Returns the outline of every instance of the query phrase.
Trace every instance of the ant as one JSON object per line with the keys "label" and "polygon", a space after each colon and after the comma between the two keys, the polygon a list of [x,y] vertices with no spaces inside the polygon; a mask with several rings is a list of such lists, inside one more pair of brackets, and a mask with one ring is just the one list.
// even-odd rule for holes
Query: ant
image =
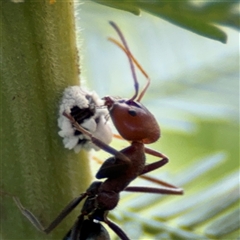
{"label": "ant", "polygon": [[[136,187],[132,186],[128,187],[131,182],[139,176],[146,173],[161,167],[169,161],[165,158],[151,164],[146,165],[145,160],[144,147],[142,143],[137,141],[132,142],[131,146],[127,147],[120,151],[116,150],[95,137],[89,132],[80,126],[76,120],[71,116],[65,113],[63,115],[68,118],[76,129],[91,138],[91,141],[100,148],[113,155],[113,157],[108,158],[102,165],[96,175],[97,179],[107,178],[104,182],[98,181],[93,182],[87,190],[79,196],[71,201],[48,227],[45,229],[33,214],[22,206],[18,198],[14,197],[15,202],[21,211],[37,229],[46,233],[50,233],[82,200],[86,198],[80,214],[74,225],[64,238],[64,240],[71,240],[88,239],[85,237],[90,235],[98,237],[103,234],[104,239],[109,239],[108,234],[103,226],[98,222],[100,221],[104,222],[123,240],[130,240],[120,227],[107,218],[108,212],[116,207],[120,198],[120,192],[124,191],[133,192],[140,192],[160,194],[171,194],[180,195],[183,193],[182,189],[168,188]],[[88,225],[92,227],[86,230],[85,226]]]}
{"label": "ant", "polygon": [[[100,222],[104,222],[123,240],[130,240],[124,231],[107,217],[108,213],[116,207],[120,199],[120,195],[121,191],[150,193],[161,194],[170,194],[179,195],[183,194],[183,190],[172,185],[160,181],[161,184],[167,186],[162,188],[135,186],[127,186],[136,178],[163,166],[168,162],[168,158],[163,154],[152,149],[146,148],[144,144],[152,143],[158,140],[160,136],[160,130],[154,116],[140,102],[150,83],[149,77],[147,83],[143,90],[138,95],[138,82],[136,78],[133,62],[138,66],[125,41],[124,37],[115,23],[109,22],[117,32],[122,41],[124,46],[114,40],[124,50],[128,57],[132,71],[135,85],[135,93],[132,98],[127,100],[110,97],[104,97],[105,105],[108,109],[114,124],[122,137],[130,142],[130,146],[118,151],[102,141],[89,131],[83,128],[72,115],[64,111],[62,115],[69,119],[75,129],[88,137],[95,146],[113,155],[109,158],[101,166],[96,175],[96,179],[106,179],[103,181],[94,181],[86,191],[71,201],[48,227],[44,228],[33,214],[22,206],[18,198],[14,197],[15,202],[21,211],[37,229],[46,233],[50,233],[84,198],[85,200],[81,212],[76,222],[63,239],[66,240],[75,240],[86,239],[91,236],[94,239],[100,238],[103,239],[110,239],[106,229],[102,226]],[[161,158],[157,161],[146,165],[146,153]]]}

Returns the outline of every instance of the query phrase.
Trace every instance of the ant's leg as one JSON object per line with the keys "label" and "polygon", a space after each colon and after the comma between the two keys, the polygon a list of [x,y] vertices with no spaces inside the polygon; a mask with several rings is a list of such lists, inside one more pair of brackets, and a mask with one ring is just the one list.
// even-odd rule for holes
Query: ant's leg
{"label": "ant's leg", "polygon": [[50,224],[47,228],[44,228],[37,218],[28,210],[23,207],[20,201],[17,197],[13,197],[14,200],[16,204],[22,213],[38,230],[46,233],[50,233],[57,225],[59,225],[62,220],[79,204],[87,195],[87,193],[83,193],[78,197],[72,200],[61,212]]}
{"label": "ant's leg", "polygon": [[[167,157],[163,154],[155,150],[148,148],[145,147],[145,153],[158,157],[162,158],[162,159],[153,163],[149,164],[147,164],[141,174],[145,174],[161,167],[165,165],[169,161]],[[160,185],[171,188],[182,190],[183,189],[179,188],[176,186],[161,180],[148,176],[141,175],[141,177],[145,179],[153,182]]]}
{"label": "ant's leg", "polygon": [[124,140],[125,142],[125,139],[121,136],[118,134],[113,134],[113,137],[117,139]]}
{"label": "ant's leg", "polygon": [[71,231],[70,234],[70,239],[72,240],[76,240],[80,239],[79,236],[80,238],[80,233],[84,219],[84,216],[81,214],[78,218],[73,227],[70,231]]}
{"label": "ant's leg", "polygon": [[99,239],[110,240],[110,237],[108,232],[105,228],[100,222],[98,219],[95,223],[94,219],[85,219],[82,223],[82,224],[78,226],[78,230],[80,234],[78,237],[79,238],[70,238],[71,240],[90,239],[94,240],[95,239]]}
{"label": "ant's leg", "polygon": [[128,236],[126,234],[119,226],[107,218],[105,218],[104,221],[119,237],[122,240],[130,240]]}
{"label": "ant's leg", "polygon": [[150,176],[144,175],[140,175],[139,177],[146,180],[159,185],[171,188],[173,188],[177,189],[178,187],[174,185],[164,181]]}
{"label": "ant's leg", "polygon": [[67,233],[64,237],[63,240],[67,240],[69,239],[74,240],[73,236],[74,237],[76,238],[74,239],[79,239],[75,237],[78,237],[79,233],[77,232],[78,228],[80,232],[81,227],[80,227],[82,223],[83,220],[82,215],[80,215],[77,220],[74,224],[73,226]]}
{"label": "ant's leg", "polygon": [[[139,177],[146,180],[157,184],[160,185],[167,187],[177,188],[177,187],[173,185],[162,180],[160,180],[156,178],[150,176],[144,175],[140,175]],[[93,156],[92,159],[99,164],[102,164],[103,162],[102,160],[95,156]]]}
{"label": "ant's leg", "polygon": [[[177,187],[171,184],[164,181],[150,176],[144,175],[140,175],[139,177],[146,180],[157,184],[160,185],[167,187],[173,188],[177,188]],[[99,164],[101,164],[104,162],[98,158],[99,157],[94,156],[92,157],[94,161],[95,161]]]}
{"label": "ant's leg", "polygon": [[163,154],[159,152],[149,148],[146,148],[145,146],[144,150],[145,148],[145,153],[158,157],[162,158],[162,159],[153,163],[149,164],[146,165],[141,174],[144,174],[152,171],[165,165],[169,161],[167,157]]}
{"label": "ant's leg", "polygon": [[[145,147],[145,153],[147,153],[154,156],[163,158],[163,159],[157,162],[155,162],[151,164],[146,165],[145,169],[144,170],[145,172],[141,174],[144,174],[148,172],[149,172],[161,167],[167,163],[168,162],[168,158],[166,156],[159,152],[152,149],[148,148]],[[174,188],[179,188],[175,186],[162,180],[149,176],[145,175],[140,175],[139,177],[151,182],[167,187]],[[97,163],[102,164],[103,162],[98,158],[94,156],[93,157],[93,158]],[[116,134],[112,135],[117,139],[124,140],[120,135]],[[115,41],[120,45],[122,49],[124,49],[122,45],[115,40],[110,38],[111,41],[115,42]],[[134,62],[136,61],[132,55]],[[144,73],[146,72],[143,72],[144,76],[145,75]],[[143,70],[139,69],[142,71],[145,71]],[[135,63],[138,64],[138,62]]]}
{"label": "ant's leg", "polygon": [[160,194],[165,194],[182,195],[183,193],[183,189],[179,188],[175,189],[176,188],[159,188],[143,187],[137,187],[131,186],[133,187],[128,187],[124,189],[124,191],[135,192],[151,193]]}
{"label": "ant's leg", "polygon": [[91,156],[91,157],[94,161],[100,165],[103,163],[103,160],[102,160],[95,156]]}
{"label": "ant's leg", "polygon": [[131,163],[130,159],[123,154],[117,150],[111,147],[105,143],[103,142],[99,139],[95,137],[88,131],[79,125],[77,121],[70,115],[65,112],[63,112],[63,115],[68,118],[76,129],[81,132],[85,135],[89,137],[90,137],[91,141],[97,146],[101,149],[113,155],[117,158],[122,160],[125,164],[131,164]]}

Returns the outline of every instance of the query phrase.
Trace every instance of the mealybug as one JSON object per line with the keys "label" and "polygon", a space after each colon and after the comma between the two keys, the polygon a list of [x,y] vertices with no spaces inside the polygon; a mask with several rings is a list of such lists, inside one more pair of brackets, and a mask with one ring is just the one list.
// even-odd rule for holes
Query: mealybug
{"label": "mealybug", "polygon": [[107,120],[108,113],[107,109],[103,107],[103,101],[99,98],[95,92],[90,92],[78,86],[72,86],[65,89],[63,95],[60,105],[59,112],[58,125],[60,129],[59,134],[62,138],[63,136],[63,141],[65,148],[72,149],[77,153],[83,148],[87,150],[93,149],[98,150],[99,148],[91,142],[90,138],[74,128],[71,122],[67,118],[62,115],[63,112],[70,114],[78,123],[82,127],[92,133],[96,138],[101,139],[104,143],[109,144],[112,139],[112,133],[111,129]]}

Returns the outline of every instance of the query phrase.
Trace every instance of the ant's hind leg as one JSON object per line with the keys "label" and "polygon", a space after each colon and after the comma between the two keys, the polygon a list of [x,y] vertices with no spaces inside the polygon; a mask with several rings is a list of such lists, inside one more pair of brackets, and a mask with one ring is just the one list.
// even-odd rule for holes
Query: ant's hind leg
{"label": "ant's hind leg", "polygon": [[146,175],[142,175],[140,176],[141,178],[156,184],[170,188],[173,188],[178,189],[178,187],[165,181],[158,179],[157,178]]}
{"label": "ant's hind leg", "polygon": [[17,197],[13,197],[14,200],[21,212],[39,231],[46,233],[50,233],[54,228],[58,226],[65,217],[83,200],[87,195],[87,193],[83,193],[78,197],[72,200],[60,213],[50,224],[47,228],[44,228],[43,226],[35,216],[27,209],[23,207],[20,201]]}
{"label": "ant's hind leg", "polygon": [[124,191],[133,192],[151,193],[158,194],[165,194],[170,195],[168,194],[175,195],[182,195],[183,193],[183,189],[179,188],[158,188],[144,187],[140,187],[136,186],[138,187],[131,186],[133,187],[128,187],[124,189]]}
{"label": "ant's hind leg", "polygon": [[121,240],[130,240],[129,238],[123,230],[116,224],[107,218],[105,218],[104,221],[118,236]]}

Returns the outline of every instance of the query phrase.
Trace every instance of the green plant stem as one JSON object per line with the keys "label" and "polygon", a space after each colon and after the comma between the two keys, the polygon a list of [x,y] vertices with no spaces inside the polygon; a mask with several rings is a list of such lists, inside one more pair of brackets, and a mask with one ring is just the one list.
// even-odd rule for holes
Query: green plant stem
{"label": "green plant stem", "polygon": [[2,24],[1,29],[2,50],[1,75],[1,93],[2,97],[1,108],[1,184],[0,188],[1,202],[1,231],[2,239],[62,239],[72,225],[79,212],[75,211],[48,236],[36,230],[31,224],[20,212],[12,199],[8,194],[12,194],[18,197],[24,206],[32,212],[46,227],[69,201],[80,193],[86,190],[90,180],[88,161],[86,153],[77,154],[64,148],[58,133],[57,123],[59,102],[63,91],[67,86],[79,84],[78,74],[79,76],[78,55],[75,39],[75,31],[73,5],[72,1],[57,1],[53,5],[46,1],[26,1],[22,3],[14,3],[10,1],[3,1],[1,13]]}

